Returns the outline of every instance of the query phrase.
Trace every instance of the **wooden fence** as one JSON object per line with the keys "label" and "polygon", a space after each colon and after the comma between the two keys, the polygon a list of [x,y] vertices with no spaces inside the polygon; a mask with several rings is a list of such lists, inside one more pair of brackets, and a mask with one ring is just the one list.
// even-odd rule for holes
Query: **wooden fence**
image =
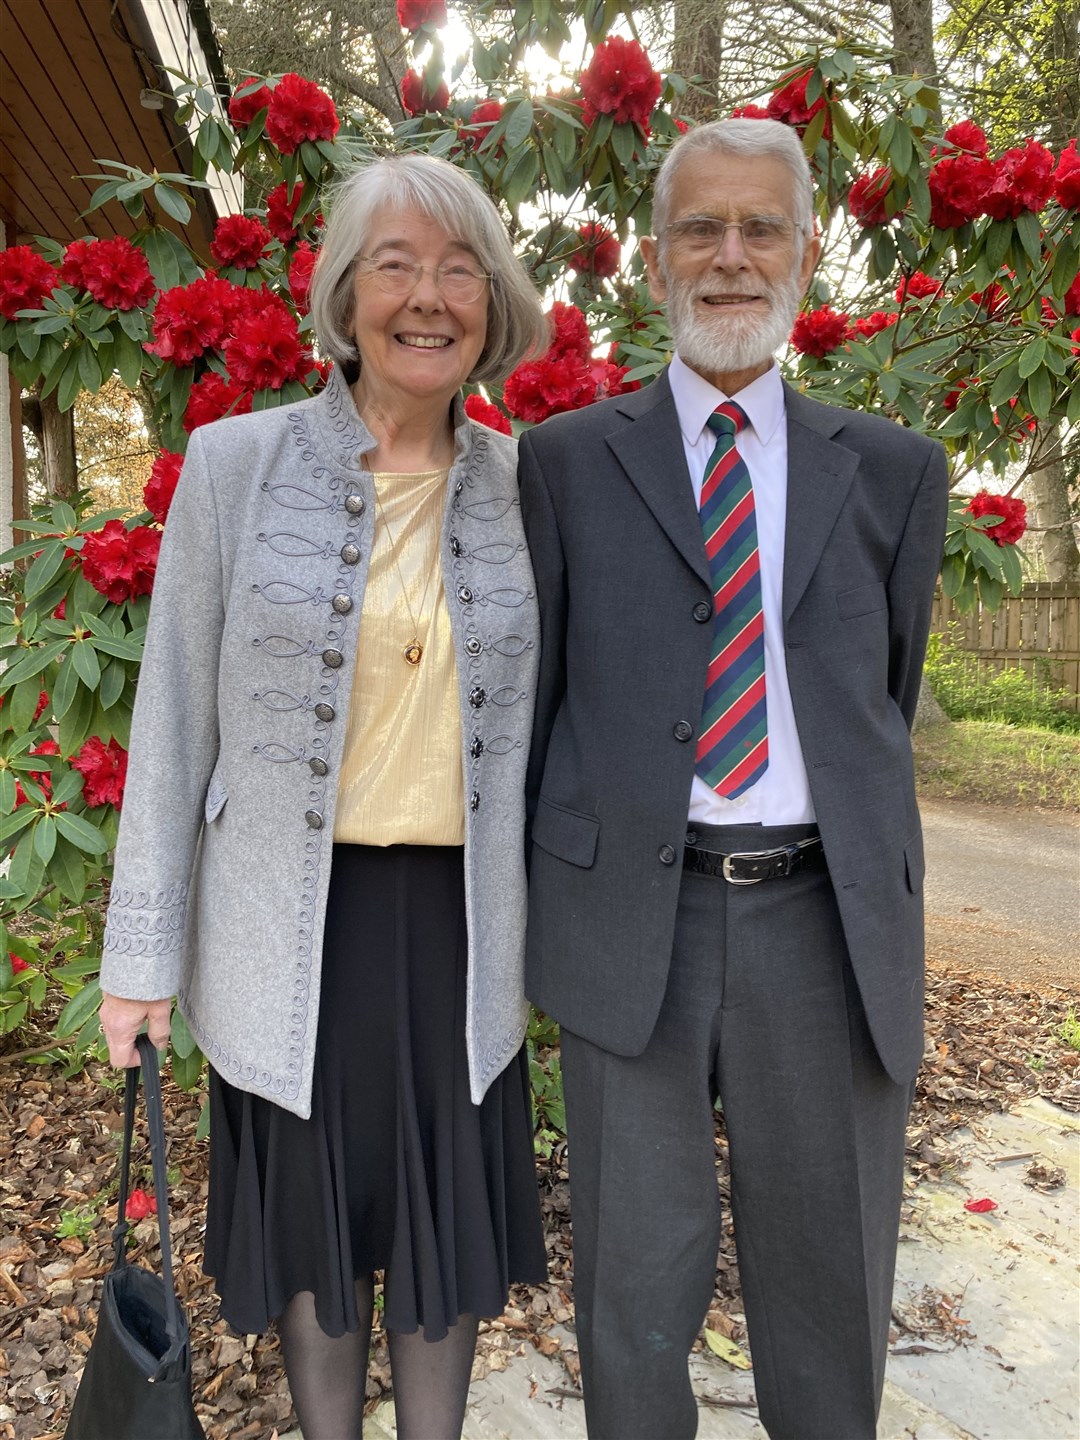
{"label": "wooden fence", "polygon": [[959,614],[953,603],[938,592],[933,605],[932,630],[942,632],[949,630],[959,647],[977,656],[979,671],[1021,668],[1036,678],[1043,677],[1064,689],[1063,703],[1080,711],[1080,584],[1073,582],[1042,582],[1025,584],[1019,596],[1006,596],[996,612],[980,604],[967,614]]}

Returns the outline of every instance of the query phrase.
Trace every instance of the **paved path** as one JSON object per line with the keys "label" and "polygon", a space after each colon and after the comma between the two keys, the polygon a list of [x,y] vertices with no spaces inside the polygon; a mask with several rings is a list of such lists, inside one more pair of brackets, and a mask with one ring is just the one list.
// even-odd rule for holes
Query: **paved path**
{"label": "paved path", "polygon": [[926,898],[928,952],[936,958],[989,969],[1006,978],[1080,987],[1080,820],[1067,814],[1009,809],[948,801],[921,802],[927,859]]}

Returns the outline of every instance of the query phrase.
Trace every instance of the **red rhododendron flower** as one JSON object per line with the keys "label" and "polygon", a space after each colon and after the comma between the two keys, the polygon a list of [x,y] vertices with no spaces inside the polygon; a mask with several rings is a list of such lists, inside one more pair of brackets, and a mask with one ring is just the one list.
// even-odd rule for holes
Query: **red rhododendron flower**
{"label": "red rhododendron flower", "polygon": [[21,245],[0,251],[0,314],[13,320],[19,310],[40,308],[42,301],[60,282],[60,274],[29,246]]}
{"label": "red rhododendron flower", "polygon": [[441,27],[447,23],[447,13],[445,0],[397,0],[397,15],[402,28],[413,34],[423,26]]}
{"label": "red rhododendron flower", "polygon": [[986,156],[988,152],[988,142],[984,131],[973,120],[964,120],[948,128],[944,134],[944,140],[957,149],[980,156]]}
{"label": "red rhododendron flower", "polygon": [[83,795],[89,809],[110,803],[119,810],[122,804],[128,761],[128,752],[114,738],[110,738],[107,747],[100,737],[91,736],[71,761],[71,767],[83,774]]}
{"label": "red rhododendron flower", "polygon": [[261,111],[267,109],[271,100],[272,93],[269,87],[259,79],[251,79],[243,83],[234,93],[229,102],[228,110],[230,119],[236,128],[243,129],[252,123]]}
{"label": "red rhododendron flower", "polygon": [[[39,785],[47,798],[51,797],[51,771],[47,769],[41,771],[33,770],[27,772],[29,779]],[[29,755],[51,756],[59,754],[59,745],[50,736],[28,751]],[[15,809],[29,802],[21,784],[16,780],[15,787]]]}
{"label": "red rhododendron flower", "polygon": [[107,308],[125,311],[145,306],[153,297],[156,287],[145,254],[123,236],[106,239],[74,242],[67,247],[60,273],[65,283],[84,289],[100,304]]}
{"label": "red rhododendron flower", "polygon": [[128,531],[120,520],[114,519],[106,522],[102,530],[86,535],[81,552],[82,571],[89,583],[115,605],[151,592],[158,558],[162,531],[148,526],[138,526]]}
{"label": "red rhododendron flower", "polygon": [[293,73],[288,73],[278,81],[271,94],[266,121],[266,131],[270,140],[284,154],[293,154],[304,141],[332,140],[338,132],[339,120],[332,99],[313,82]]}
{"label": "red rhododendron flower", "polygon": [[[818,96],[811,106],[807,102],[807,89],[810,75],[808,71],[786,77],[786,82],[774,92],[768,103],[766,116],[792,126],[802,135],[815,115],[828,107],[824,94]],[[831,135],[831,117],[827,116],[823,132],[826,138]]]}
{"label": "red rhododendron flower", "polygon": [[962,378],[955,387],[947,393],[942,402],[943,406],[947,411],[951,412],[955,410],[960,400],[963,391],[971,386],[972,382]]}
{"label": "red rhododendron flower", "polygon": [[1007,150],[994,165],[994,179],[987,192],[984,207],[987,214],[998,220],[1014,219],[1026,210],[1036,212],[1043,208],[1049,199],[1054,187],[1054,159],[1049,149],[1030,138],[1024,146]]}
{"label": "red rhododendron flower", "polygon": [[967,508],[974,516],[997,515],[1003,517],[999,523],[987,527],[984,533],[999,545],[1016,543],[1024,534],[1026,527],[1026,503],[1018,497],[994,494],[981,489],[971,500]]}
{"label": "red rhododendron flower", "polygon": [[589,358],[592,346],[591,338],[584,314],[577,306],[556,300],[547,314],[552,330],[552,340],[547,353],[552,356],[575,355],[583,359]]}
{"label": "red rhododendron flower", "polygon": [[930,169],[928,183],[931,199],[931,223],[938,228],[955,228],[970,222],[983,213],[987,193],[995,178],[994,165],[983,156],[959,154],[945,157]]}
{"label": "red rhododendron flower", "polygon": [[234,214],[222,217],[216,224],[214,238],[210,246],[210,252],[215,261],[224,266],[246,269],[257,268],[273,240],[270,230],[255,218],[243,215]]}
{"label": "red rhododendron flower", "polygon": [[756,119],[768,119],[773,118],[768,109],[754,104],[734,108],[731,114],[731,118]]}
{"label": "red rhododendron flower", "polygon": [[885,203],[892,179],[890,167],[884,166],[863,174],[851,186],[848,199],[850,212],[860,225],[867,227],[885,225],[890,218]]}
{"label": "red rhododendron flower", "polygon": [[299,228],[295,223],[295,212],[303,191],[303,182],[298,182],[292,187],[291,195],[286,182],[282,182],[269,192],[266,198],[266,225],[273,236],[283,245],[290,245],[299,235]]}
{"label": "red rhododendron flower", "polygon": [[28,963],[20,957],[11,952],[8,952],[8,959],[14,976],[29,969]]}
{"label": "red rhododendron flower", "polygon": [[597,46],[588,66],[580,73],[580,88],[584,100],[583,117],[585,125],[591,125],[597,114],[611,114],[616,124],[635,123],[645,128],[659,99],[662,87],[661,77],[652,67],[648,55],[638,41],[612,35]]}
{"label": "red rhododendron flower", "polygon": [[964,1209],[971,1213],[988,1213],[998,1208],[996,1202],[989,1198],[980,1198],[978,1199],[970,1198],[964,1202]]}
{"label": "red rhododendron flower", "polygon": [[615,364],[610,357],[606,360],[593,360],[589,368],[595,386],[594,399],[598,401],[613,396],[627,393],[641,389],[640,382],[636,380],[628,382],[624,379],[631,367]]}
{"label": "red rhododendron flower", "polygon": [[896,289],[895,296],[898,304],[903,304],[905,296],[918,300],[937,297],[944,288],[942,282],[920,271],[917,271],[901,280]]}
{"label": "red rhododendron flower", "polygon": [[971,302],[986,310],[989,315],[993,315],[1007,305],[1009,298],[1008,293],[1002,285],[994,280],[985,290],[973,292],[969,298]]}
{"label": "red rhododendron flower", "polygon": [[1064,315],[1080,315],[1080,272],[1064,295]]}
{"label": "red rhododendron flower", "polygon": [[296,318],[284,303],[270,296],[259,310],[240,319],[235,326],[235,334],[225,342],[225,357],[231,378],[252,390],[281,388],[287,381],[304,378],[310,365],[310,354],[302,348]]}
{"label": "red rhododendron flower", "polygon": [[618,274],[621,262],[621,247],[617,237],[604,226],[596,222],[589,222],[579,227],[577,234],[583,244],[569,259],[570,266],[580,273],[592,274],[600,279]]}
{"label": "red rhododendron flower", "polygon": [[868,338],[896,324],[899,319],[899,312],[886,312],[878,310],[865,317],[860,317],[854,320],[852,328],[860,336]]}
{"label": "red rhododendron flower", "polygon": [[509,418],[496,406],[478,394],[467,396],[464,406],[466,415],[473,420],[506,435],[512,435],[512,427]]}
{"label": "red rhododendron flower", "polygon": [[1080,327],[1078,327],[1071,332],[1070,338],[1072,342],[1071,350],[1073,355],[1080,356]]}
{"label": "red rhododendron flower", "polygon": [[848,335],[848,314],[835,312],[827,305],[811,311],[799,313],[790,336],[792,346],[800,353],[821,358],[835,350],[844,343]]}
{"label": "red rhododendron flower", "polygon": [[556,356],[549,352],[536,360],[527,361],[517,367],[506,380],[503,395],[504,402],[513,416],[524,421],[537,423],[555,414],[584,407],[595,399],[596,384],[584,359],[570,354]]}
{"label": "red rhododendron flower", "polygon": [[45,710],[49,703],[49,695],[43,688],[39,693],[37,704],[31,720],[31,725],[35,725]]}
{"label": "red rhododendron flower", "polygon": [[206,351],[220,347],[227,331],[235,303],[231,292],[236,288],[215,277],[206,276],[181,287],[176,287],[163,293],[158,300],[153,319],[154,340],[145,347],[151,352],[178,365],[186,365]]}
{"label": "red rhododendron flower", "polygon": [[159,524],[164,525],[180,474],[184,457],[180,454],[164,450],[159,453],[153,464],[150,478],[144,488],[143,497],[144,504]]}
{"label": "red rhododendron flower", "polygon": [[[487,100],[475,105],[465,133],[465,141],[472,150],[478,150],[496,124],[502,117],[504,108],[501,102],[494,100]],[[503,152],[503,143],[501,139],[495,150],[496,155]]]}
{"label": "red rhododendron flower", "polygon": [[1060,154],[1054,173],[1054,196],[1065,209],[1080,209],[1080,155],[1077,150],[1077,141],[1073,138]]}
{"label": "red rhododendron flower", "polygon": [[318,251],[305,241],[298,246],[290,263],[288,273],[288,285],[296,307],[303,314],[307,314],[310,285],[318,255]]}
{"label": "red rhododendron flower", "polygon": [[129,1194],[124,1217],[129,1221],[137,1222],[157,1212],[157,1203],[155,1198],[143,1189],[135,1188]]}
{"label": "red rhododendron flower", "polygon": [[413,116],[423,113],[443,111],[448,107],[450,98],[448,86],[444,82],[439,84],[434,93],[429,93],[424,86],[424,77],[416,70],[409,70],[404,76],[401,86],[401,98],[403,107],[408,115]]}
{"label": "red rhododendron flower", "polygon": [[241,387],[226,380],[216,373],[210,372],[202,377],[192,386],[182,422],[184,430],[190,434],[201,425],[215,421],[228,415],[249,413],[252,405],[251,395]]}

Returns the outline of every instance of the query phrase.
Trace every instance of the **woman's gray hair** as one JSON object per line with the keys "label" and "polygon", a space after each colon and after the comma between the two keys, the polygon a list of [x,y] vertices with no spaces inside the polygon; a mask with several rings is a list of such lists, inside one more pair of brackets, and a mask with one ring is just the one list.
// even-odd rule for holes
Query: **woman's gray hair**
{"label": "woman's gray hair", "polygon": [[376,159],[352,170],[332,190],[323,212],[327,217],[324,238],[310,288],[310,311],[321,352],[343,368],[355,370],[360,363],[353,331],[354,273],[358,258],[365,248],[373,219],[382,208],[413,208],[428,216],[474,252],[482,268],[492,275],[485,347],[467,381],[474,383],[502,380],[530,351],[542,350],[548,342],[548,330],[537,293],[512,248],[502,220],[493,202],[466,172],[444,160],[419,153]]}
{"label": "woman's gray hair", "polygon": [[794,197],[794,219],[799,231],[802,248],[814,229],[814,188],[809,164],[799,137],[791,127],[773,120],[735,118],[706,123],[688,131],[669,150],[658,172],[653,195],[653,232],[663,248],[663,230],[668,222],[675,179],[681,164],[693,155],[707,152],[740,157],[771,156],[786,164],[792,176]]}

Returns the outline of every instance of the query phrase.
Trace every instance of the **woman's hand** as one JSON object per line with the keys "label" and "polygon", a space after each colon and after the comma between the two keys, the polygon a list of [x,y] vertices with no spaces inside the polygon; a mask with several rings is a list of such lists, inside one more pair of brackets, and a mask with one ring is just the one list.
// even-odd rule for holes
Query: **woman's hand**
{"label": "woman's hand", "polygon": [[139,1066],[139,1058],[135,1040],[145,1021],[151,1042],[160,1050],[166,1048],[169,1042],[171,1022],[172,1000],[168,998],[148,1001],[119,998],[108,994],[103,994],[99,1015],[101,1025],[109,1047],[109,1058],[112,1065],[123,1068]]}

